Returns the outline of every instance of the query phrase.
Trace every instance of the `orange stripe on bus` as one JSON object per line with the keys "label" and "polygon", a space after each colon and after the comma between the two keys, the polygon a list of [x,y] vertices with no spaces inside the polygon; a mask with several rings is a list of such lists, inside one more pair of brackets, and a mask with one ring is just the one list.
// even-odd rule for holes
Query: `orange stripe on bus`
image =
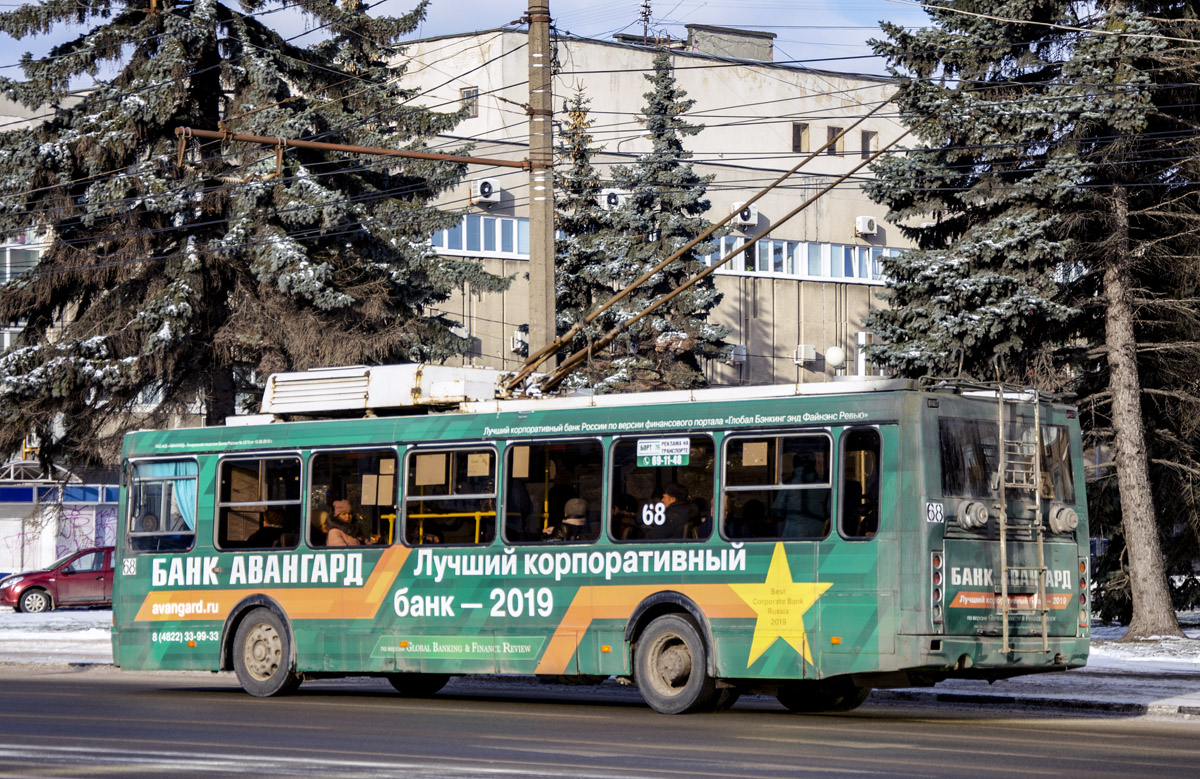
{"label": "orange stripe on bus", "polygon": [[135,621],[223,620],[238,602],[251,595],[265,595],[277,601],[290,619],[332,619],[336,618],[371,619],[375,617],[411,551],[408,547],[394,546],[384,551],[362,588],[331,587],[276,588],[153,591],[148,594],[135,617]]}
{"label": "orange stripe on bus", "polygon": [[535,674],[560,674],[565,673],[583,635],[594,619],[628,619],[641,601],[653,594],[669,590],[677,592],[693,600],[703,611],[708,618],[753,618],[758,615],[726,584],[682,584],[667,586],[660,584],[638,585],[602,585],[581,587],[569,607],[538,664]]}

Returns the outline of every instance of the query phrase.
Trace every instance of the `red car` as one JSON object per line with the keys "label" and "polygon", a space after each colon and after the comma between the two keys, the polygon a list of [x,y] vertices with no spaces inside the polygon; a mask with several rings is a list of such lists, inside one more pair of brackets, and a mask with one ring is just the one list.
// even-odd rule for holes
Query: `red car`
{"label": "red car", "polygon": [[65,606],[100,606],[111,607],[113,579],[113,547],[103,547],[75,551],[61,558],[43,570],[14,574],[0,580],[0,605],[12,607],[18,611],[37,613]]}

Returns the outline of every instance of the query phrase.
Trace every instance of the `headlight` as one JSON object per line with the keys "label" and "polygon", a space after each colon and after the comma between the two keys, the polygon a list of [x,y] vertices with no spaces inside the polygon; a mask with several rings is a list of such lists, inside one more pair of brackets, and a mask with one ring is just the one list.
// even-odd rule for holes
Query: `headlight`
{"label": "headlight", "polygon": [[23,580],[23,576],[13,576],[0,581],[0,589],[10,588],[16,585]]}

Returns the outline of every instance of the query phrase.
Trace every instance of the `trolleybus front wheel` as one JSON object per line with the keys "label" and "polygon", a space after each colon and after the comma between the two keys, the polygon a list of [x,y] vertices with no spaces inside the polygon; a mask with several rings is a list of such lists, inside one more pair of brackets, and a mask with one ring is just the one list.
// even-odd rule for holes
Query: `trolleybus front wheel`
{"label": "trolleybus front wheel", "polygon": [[847,678],[821,681],[803,681],[790,683],[781,687],[777,695],[778,701],[791,711],[797,713],[836,712],[846,712],[857,708],[866,700],[871,691],[870,687],[856,685]]}
{"label": "trolleybus front wheel", "polygon": [[649,706],[660,713],[669,714],[686,713],[705,709],[712,701],[716,693],[715,680],[707,674],[707,647],[694,623],[683,616],[672,614],[657,618],[648,625],[638,642],[635,657],[635,675],[640,694]]}
{"label": "trolleybus front wheel", "polygon": [[235,634],[233,653],[233,664],[239,682],[245,691],[257,697],[268,697],[292,692],[300,683],[300,678],[292,669],[290,638],[281,618],[270,609],[256,608],[246,615],[239,625]]}
{"label": "trolleybus front wheel", "polygon": [[387,679],[397,692],[406,697],[428,697],[439,691],[448,681],[450,677],[448,674],[420,673],[395,673],[387,675]]}

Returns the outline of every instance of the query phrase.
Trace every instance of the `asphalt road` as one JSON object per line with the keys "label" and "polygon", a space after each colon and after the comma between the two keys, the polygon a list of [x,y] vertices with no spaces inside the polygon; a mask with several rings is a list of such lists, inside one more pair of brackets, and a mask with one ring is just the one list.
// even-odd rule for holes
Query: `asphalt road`
{"label": "asphalt road", "polygon": [[1194,776],[1200,757],[1200,722],[1147,718],[1069,718],[1032,712],[934,708],[894,703],[870,703],[851,715],[793,716],[765,697],[744,700],[728,713],[668,717],[643,706],[634,692],[608,684],[601,688],[573,687],[501,679],[457,680],[442,693],[427,700],[403,700],[382,680],[332,680],[304,684],[295,696],[260,701],[243,694],[230,674],[124,672],[105,666],[0,666],[0,777],[320,775],[443,777],[768,777],[861,774],[897,776],[1157,776]]}

